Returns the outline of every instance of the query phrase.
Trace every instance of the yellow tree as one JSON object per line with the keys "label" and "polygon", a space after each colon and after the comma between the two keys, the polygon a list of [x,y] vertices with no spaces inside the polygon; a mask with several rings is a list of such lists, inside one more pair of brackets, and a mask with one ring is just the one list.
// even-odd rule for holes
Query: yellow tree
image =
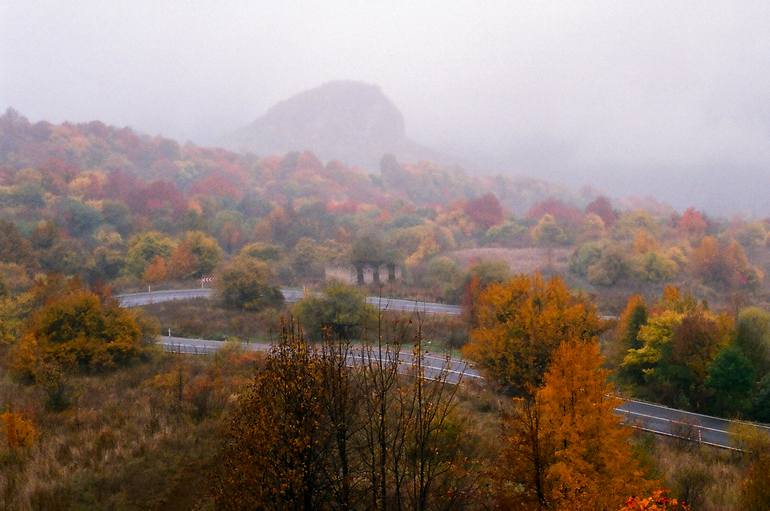
{"label": "yellow tree", "polygon": [[639,332],[642,326],[646,324],[648,317],[648,309],[643,297],[637,294],[629,297],[626,305],[619,318],[614,331],[613,340],[609,347],[609,353],[607,357],[613,365],[620,365],[628,349],[637,349],[641,347],[642,343],[638,337]]}
{"label": "yellow tree", "polygon": [[490,379],[506,391],[515,395],[529,395],[528,389],[535,388],[541,384],[542,377],[551,359],[551,354],[561,342],[569,339],[594,340],[600,329],[600,322],[594,306],[582,297],[572,295],[564,282],[557,276],[546,281],[537,273],[533,276],[519,275],[504,283],[493,283],[482,292],[477,302],[476,313],[478,327],[471,331],[470,341],[463,349],[464,355],[478,364]]}
{"label": "yellow tree", "polygon": [[68,370],[104,370],[127,364],[143,354],[143,341],[157,334],[151,324],[142,318],[141,313],[122,308],[114,301],[101,302],[99,295],[79,287],[74,287],[59,295],[51,297],[48,302],[36,310],[28,320],[26,330],[9,355],[10,367],[23,378],[38,379],[40,364],[53,364]]}
{"label": "yellow tree", "polygon": [[504,507],[526,509],[570,509],[616,510],[623,504],[626,496],[649,490],[649,485],[633,456],[629,443],[630,430],[622,426],[614,410],[618,403],[607,380],[608,372],[602,368],[602,359],[597,342],[587,342],[571,338],[558,347],[544,379],[544,386],[536,391],[531,399],[519,401],[507,423],[511,428],[505,446],[501,475],[503,492],[501,502]]}

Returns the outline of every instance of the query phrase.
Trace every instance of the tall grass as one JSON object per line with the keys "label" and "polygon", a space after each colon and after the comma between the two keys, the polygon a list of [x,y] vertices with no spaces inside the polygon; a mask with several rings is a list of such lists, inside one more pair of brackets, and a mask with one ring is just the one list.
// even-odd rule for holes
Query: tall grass
{"label": "tall grass", "polygon": [[110,374],[72,378],[73,406],[60,413],[45,410],[43,392],[36,387],[18,384],[5,375],[0,383],[2,402],[32,418],[39,431],[38,441],[29,449],[4,452],[0,457],[0,509],[18,510],[141,509],[193,509],[208,500],[207,477],[217,449],[221,419],[231,396],[252,374],[257,355],[232,351],[211,357],[184,357],[158,354],[148,363],[120,370]]}

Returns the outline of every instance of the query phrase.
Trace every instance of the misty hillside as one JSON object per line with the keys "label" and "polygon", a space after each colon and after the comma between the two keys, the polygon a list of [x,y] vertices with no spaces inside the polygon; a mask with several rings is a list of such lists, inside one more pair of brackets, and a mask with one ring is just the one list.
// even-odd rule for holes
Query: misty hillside
{"label": "misty hillside", "polygon": [[[258,158],[217,148],[181,144],[169,138],[147,136],[127,128],[108,126],[101,122],[52,124],[45,121],[32,123],[10,108],[0,119],[0,206],[18,174],[24,168],[36,168],[53,181],[69,180],[80,172],[88,172],[101,184],[126,178],[135,183],[145,183],[136,190],[137,204],[143,204],[157,194],[161,203],[200,195],[225,197],[236,202],[246,197],[259,197],[266,203],[284,204],[300,198],[327,203],[351,201],[387,209],[390,205],[407,203],[414,207],[435,207],[442,210],[455,202],[475,198],[493,191],[507,211],[522,214],[540,201],[554,197],[582,206],[593,198],[593,192],[577,191],[538,179],[497,176],[469,176],[461,168],[422,161],[415,163],[390,157],[379,159],[369,172],[339,160],[324,161],[311,151],[264,154]],[[121,195],[130,187],[122,182]],[[150,212],[145,206],[139,206],[137,211]],[[59,196],[61,190],[47,190]]]}
{"label": "misty hillside", "polygon": [[384,154],[391,153],[404,160],[443,160],[438,154],[410,140],[406,135],[404,118],[400,111],[382,92],[378,86],[352,81],[334,81],[295,95],[275,105],[255,121],[226,138],[223,144],[238,151],[253,152],[261,155],[309,150],[325,160],[335,159],[375,169]]}

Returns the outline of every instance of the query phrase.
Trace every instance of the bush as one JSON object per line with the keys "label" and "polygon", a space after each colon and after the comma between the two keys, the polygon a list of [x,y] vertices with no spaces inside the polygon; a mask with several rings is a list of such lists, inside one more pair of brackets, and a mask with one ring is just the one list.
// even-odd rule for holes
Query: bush
{"label": "bush", "polygon": [[253,311],[258,311],[272,307],[280,307],[284,300],[280,289],[274,285],[274,276],[269,267],[263,262],[247,257],[237,257],[220,271],[215,280],[216,286],[224,305],[229,308]]}
{"label": "bush", "polygon": [[635,265],[634,272],[637,279],[645,282],[658,283],[669,281],[675,276],[678,269],[677,264],[667,256],[650,251],[640,256],[634,261]]}
{"label": "bush", "polygon": [[605,244],[600,242],[588,242],[583,244],[574,251],[570,259],[569,268],[571,272],[579,276],[583,277],[587,276],[588,268],[600,260]]}
{"label": "bush", "polygon": [[324,329],[330,329],[335,336],[346,339],[360,338],[363,331],[375,316],[375,309],[365,301],[365,296],[355,288],[339,282],[330,282],[324,289],[321,296],[308,296],[296,304],[294,310],[309,339],[318,340],[322,338]]}
{"label": "bush", "polygon": [[628,274],[628,264],[625,256],[619,247],[609,246],[603,250],[601,258],[595,263],[588,268],[587,277],[591,284],[603,286],[612,286]]}
{"label": "bush", "polygon": [[120,308],[116,302],[103,303],[95,293],[76,286],[53,299],[35,312],[32,316],[21,340],[14,348],[12,355],[12,366],[16,372],[33,380],[42,364],[54,364],[66,370],[80,370],[95,371],[109,369],[126,364],[142,354],[142,330],[133,311]]}

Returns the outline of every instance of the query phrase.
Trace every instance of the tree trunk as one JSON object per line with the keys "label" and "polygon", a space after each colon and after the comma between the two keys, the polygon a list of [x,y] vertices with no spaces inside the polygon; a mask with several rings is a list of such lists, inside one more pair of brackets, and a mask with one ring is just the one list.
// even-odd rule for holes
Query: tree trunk
{"label": "tree trunk", "polygon": [[373,282],[376,284],[380,284],[379,265],[374,265],[372,266],[373,274]]}
{"label": "tree trunk", "polygon": [[357,286],[363,286],[364,284],[364,269],[363,265],[358,264],[355,267],[356,269]]}
{"label": "tree trunk", "polygon": [[388,282],[394,282],[396,279],[396,265],[392,263],[387,264],[388,276]]}

